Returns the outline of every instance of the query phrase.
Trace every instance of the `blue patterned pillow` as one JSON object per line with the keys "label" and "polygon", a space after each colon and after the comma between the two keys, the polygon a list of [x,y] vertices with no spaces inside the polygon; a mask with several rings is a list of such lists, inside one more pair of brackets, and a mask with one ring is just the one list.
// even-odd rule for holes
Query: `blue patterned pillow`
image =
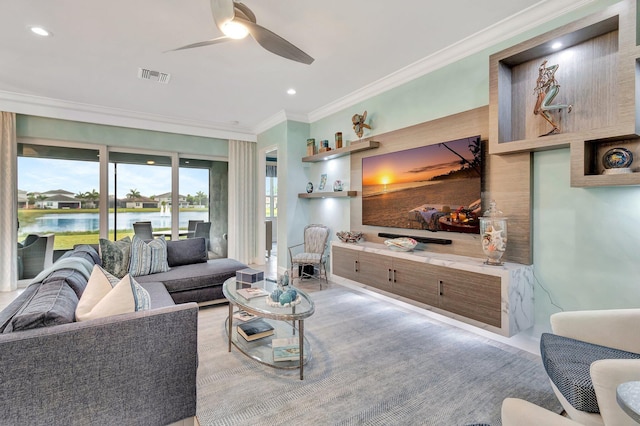
{"label": "blue patterned pillow", "polygon": [[165,272],[170,269],[167,262],[167,245],[164,236],[150,241],[149,243],[134,235],[131,247],[131,256],[129,266],[129,272],[131,276],[138,276],[161,272]]}

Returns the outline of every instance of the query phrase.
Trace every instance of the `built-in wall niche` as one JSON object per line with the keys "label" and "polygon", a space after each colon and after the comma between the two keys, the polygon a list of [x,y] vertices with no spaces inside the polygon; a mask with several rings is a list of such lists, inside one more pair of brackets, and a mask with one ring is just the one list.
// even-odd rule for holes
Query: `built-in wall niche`
{"label": "built-in wall niche", "polygon": [[[499,154],[540,150],[570,146],[573,140],[593,138],[593,133],[602,138],[633,134],[635,130],[635,107],[634,70],[629,61],[631,48],[635,46],[635,2],[623,1],[603,11],[559,28],[492,55],[490,59],[490,136],[489,153]],[[537,96],[534,92],[539,73],[539,68],[545,59],[549,65],[559,65],[555,75],[560,88],[552,104],[569,104],[573,106],[570,113],[567,108],[551,113],[560,128],[560,133],[543,136],[553,128],[547,121],[533,112]],[[562,44],[560,48],[554,47],[558,43]]]}
{"label": "built-in wall niche", "polygon": [[[612,138],[581,141],[580,149],[576,149],[572,154],[572,158],[571,185],[575,187],[635,185],[640,184],[640,137],[633,135],[626,137],[618,137]],[[606,153],[615,148],[622,148],[629,151],[632,155],[634,159],[630,167],[632,173],[616,173],[606,174],[603,159]]]}

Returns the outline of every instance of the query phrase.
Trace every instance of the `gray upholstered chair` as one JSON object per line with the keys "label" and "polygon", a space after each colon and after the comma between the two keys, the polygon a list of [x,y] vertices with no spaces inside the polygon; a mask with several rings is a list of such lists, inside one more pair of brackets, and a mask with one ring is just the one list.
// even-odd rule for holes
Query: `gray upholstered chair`
{"label": "gray upholstered chair", "polygon": [[134,222],[133,225],[135,235],[144,240],[153,240],[153,231],[151,222]]}
{"label": "gray upholstered chair", "polygon": [[187,234],[187,238],[194,238],[195,236],[195,232],[196,224],[198,223],[202,223],[205,221],[203,220],[189,220],[188,223]]}
{"label": "gray upholstered chair", "polygon": [[[291,265],[290,276],[294,278],[294,268],[298,267],[300,278],[305,277],[323,279],[328,284],[326,265],[326,255],[327,243],[329,235],[329,228],[320,224],[314,224],[305,226],[303,235],[305,239],[303,243],[288,247],[289,254]],[[312,274],[305,271],[305,266],[312,267],[313,269],[318,268],[319,275]],[[320,288],[322,288],[321,280],[320,282]]]}
{"label": "gray upholstered chair", "polygon": [[53,264],[54,242],[55,234],[29,234],[24,241],[18,244],[18,251],[17,255],[18,267],[18,279],[23,279],[34,278],[43,270]]}
{"label": "gray upholstered chair", "polygon": [[617,385],[630,381],[640,381],[640,334],[636,331],[640,320],[640,308],[633,309],[618,309],[562,312],[551,315],[551,325],[554,334],[543,334],[541,341],[541,354],[543,362],[551,381],[551,386],[569,417],[580,424],[597,426],[604,425],[620,426],[636,424],[617,403],[616,396]]}
{"label": "gray upholstered chair", "polygon": [[194,237],[194,238],[201,237],[205,238],[206,246],[207,250],[209,250],[210,232],[211,226],[211,222],[198,222],[195,224]]}

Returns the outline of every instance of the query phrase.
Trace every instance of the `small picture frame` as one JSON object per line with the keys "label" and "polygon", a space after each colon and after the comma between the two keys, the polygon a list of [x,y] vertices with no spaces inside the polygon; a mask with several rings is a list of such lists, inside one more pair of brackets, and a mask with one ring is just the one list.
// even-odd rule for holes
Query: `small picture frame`
{"label": "small picture frame", "polygon": [[327,174],[321,174],[320,183],[318,189],[319,190],[321,191],[324,190],[326,184],[327,178]]}

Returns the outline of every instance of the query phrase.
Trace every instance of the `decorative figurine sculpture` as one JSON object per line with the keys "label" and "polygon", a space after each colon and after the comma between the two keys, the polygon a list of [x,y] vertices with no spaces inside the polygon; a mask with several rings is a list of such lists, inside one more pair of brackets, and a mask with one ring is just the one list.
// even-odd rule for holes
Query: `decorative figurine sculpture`
{"label": "decorative figurine sculpture", "polygon": [[365,122],[367,115],[367,111],[365,111],[363,115],[358,114],[354,114],[352,118],[353,128],[358,138],[362,138],[364,128],[371,129],[371,127],[365,123]]}
{"label": "decorative figurine sculpture", "polygon": [[534,93],[537,97],[534,112],[535,115],[540,115],[549,123],[553,126],[552,130],[542,136],[558,133],[560,133],[560,127],[551,116],[550,112],[555,110],[559,111],[565,108],[569,114],[572,110],[573,106],[569,104],[551,104],[559,91],[560,86],[555,77],[555,73],[560,65],[552,65],[547,67],[547,60],[544,60],[538,69],[539,73]]}

